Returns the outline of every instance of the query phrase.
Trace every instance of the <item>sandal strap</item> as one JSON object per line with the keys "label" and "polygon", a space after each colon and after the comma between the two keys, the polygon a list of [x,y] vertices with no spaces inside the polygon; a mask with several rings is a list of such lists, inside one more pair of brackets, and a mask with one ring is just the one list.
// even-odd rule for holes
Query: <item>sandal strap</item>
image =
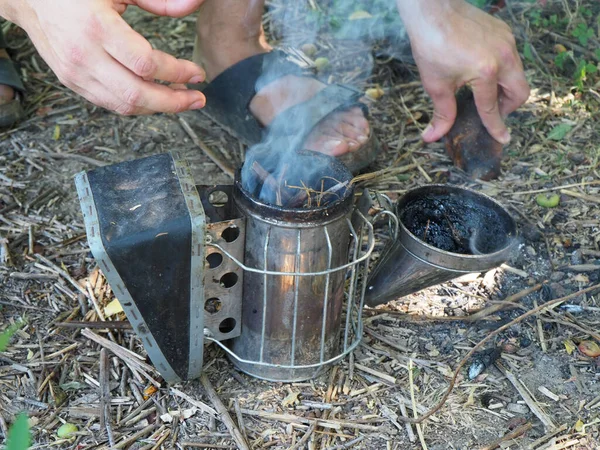
{"label": "sandal strap", "polygon": [[357,106],[361,108],[366,117],[369,109],[363,103],[359,102],[362,92],[351,87],[337,84],[330,84],[309,99],[278,113],[269,126],[264,131],[265,138],[274,138],[278,140],[278,145],[284,145],[295,150],[301,150],[304,142],[312,130],[322,121],[331,114],[337,111],[347,110]]}
{"label": "sandal strap", "polygon": [[3,85],[9,86],[23,94],[25,90],[24,86],[18,73],[12,60],[5,58],[0,58],[0,84]]}
{"label": "sandal strap", "polygon": [[255,55],[239,62],[223,72],[202,89],[207,101],[203,111],[220,124],[224,124],[249,144],[254,144],[260,141],[262,136],[262,127],[249,110],[250,102],[259,90],[273,81],[287,75],[295,75],[304,76],[309,73],[310,65],[308,61],[302,58],[302,54],[281,50],[273,50],[272,52]]}
{"label": "sandal strap", "polygon": [[0,20],[0,49],[7,49],[7,44],[4,36],[4,32],[2,30],[1,25],[2,25],[4,21],[2,20]]}

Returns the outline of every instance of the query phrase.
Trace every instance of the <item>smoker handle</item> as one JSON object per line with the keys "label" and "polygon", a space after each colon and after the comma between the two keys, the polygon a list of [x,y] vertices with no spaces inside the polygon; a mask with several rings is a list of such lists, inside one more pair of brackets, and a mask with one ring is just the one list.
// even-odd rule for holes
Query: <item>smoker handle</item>
{"label": "smoker handle", "polygon": [[385,209],[377,213],[373,218],[372,222],[373,226],[382,216],[388,216],[388,223],[390,230],[393,230],[393,233],[391,237],[393,242],[397,241],[399,230],[399,220],[396,214],[389,210]]}

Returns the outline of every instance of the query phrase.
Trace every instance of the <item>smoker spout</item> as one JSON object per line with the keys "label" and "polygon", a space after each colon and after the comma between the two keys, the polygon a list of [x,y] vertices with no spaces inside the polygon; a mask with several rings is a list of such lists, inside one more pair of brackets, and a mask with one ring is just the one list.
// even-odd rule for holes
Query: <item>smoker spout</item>
{"label": "smoker spout", "polygon": [[447,185],[428,185],[411,190],[398,201],[396,212],[400,222],[398,237],[381,257],[368,280],[365,301],[367,305],[373,307],[470,273],[487,271],[502,264],[508,259],[516,244],[516,224],[507,211],[491,198],[471,190]]}

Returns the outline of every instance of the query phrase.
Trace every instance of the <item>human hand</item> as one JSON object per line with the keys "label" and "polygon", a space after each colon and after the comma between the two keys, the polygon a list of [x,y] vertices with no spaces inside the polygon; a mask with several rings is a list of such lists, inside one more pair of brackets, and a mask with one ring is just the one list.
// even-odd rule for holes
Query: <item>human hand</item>
{"label": "human hand", "polygon": [[398,0],[399,9],[407,28],[415,60],[418,66],[424,88],[434,102],[434,117],[422,135],[425,142],[439,141],[451,128],[457,115],[455,93],[464,84],[470,85],[474,93],[475,103],[483,123],[494,139],[506,145],[511,139],[503,119],[526,101],[529,95],[529,88],[511,29],[508,25],[462,0]]}
{"label": "human hand", "polygon": [[[63,84],[95,104],[124,115],[149,114],[160,112],[174,113],[203,107],[205,103],[204,95],[196,90],[187,90],[181,85],[187,83],[198,83],[204,80],[204,70],[190,61],[178,59],[166,53],[153,49],[148,41],[129,26],[121,16],[129,5],[135,5],[152,13],[177,17],[192,13],[204,0],[0,0],[0,14],[25,29],[38,51]],[[176,86],[160,85],[157,81],[171,83]]]}

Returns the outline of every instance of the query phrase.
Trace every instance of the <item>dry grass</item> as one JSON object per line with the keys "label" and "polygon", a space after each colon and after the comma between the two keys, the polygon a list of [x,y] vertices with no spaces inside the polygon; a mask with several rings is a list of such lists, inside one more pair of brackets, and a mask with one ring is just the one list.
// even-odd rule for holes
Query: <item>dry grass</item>
{"label": "dry grass", "polygon": [[[533,25],[532,4],[513,3],[501,14],[514,26],[521,50],[526,41],[534,46],[525,66],[533,91],[528,103],[509,119],[513,136],[499,181],[472,181],[451,166],[441,144],[424,146],[418,137],[431,113],[431,105],[415,77],[415,67],[382,56],[374,57],[352,43],[339,42],[326,33],[314,40],[320,55],[329,57],[333,69],[326,76],[364,88],[380,86],[385,95],[371,104],[372,124],[386,147],[373,172],[359,182],[393,200],[408,189],[429,182],[450,182],[474,188],[502,201],[519,222],[523,244],[505,268],[453,281],[367,312],[365,338],[355,353],[321,378],[307,383],[281,384],[263,382],[236,372],[220,350],[210,346],[205,353],[205,373],[232,422],[215,413],[215,400],[198,381],[168,388],[150,364],[137,337],[132,333],[123,314],[104,318],[104,307],[115,297],[89,253],[71,177],[80,170],[170,150],[176,142],[195,166],[199,179],[227,183],[229,178],[197,148],[176,117],[122,118],[99,110],[61,88],[19,30],[11,29],[8,39],[19,47],[18,59],[27,73],[29,118],[16,129],[0,132],[0,330],[22,319],[26,320],[0,358],[0,440],[17,412],[26,410],[31,418],[35,448],[238,448],[233,438],[236,428],[251,449],[334,448],[408,449],[489,448],[588,449],[599,448],[598,360],[583,355],[575,345],[596,335],[600,322],[598,293],[581,294],[567,303],[582,307],[576,311],[559,305],[495,335],[487,347],[501,346],[501,371],[492,366],[472,381],[461,371],[445,405],[417,429],[402,422],[404,418],[424,413],[439,402],[459,361],[488,334],[538,304],[579,291],[599,281],[600,272],[599,77],[590,74],[583,90],[573,89],[574,80],[554,67],[557,41],[578,55],[590,57],[572,35],[584,7],[596,5],[591,1],[549,2],[548,13],[570,18],[563,30]],[[131,21],[159,47],[185,58],[192,54],[193,19],[171,20],[131,14]],[[198,114],[182,114],[205,144],[231,166],[239,164],[243,150],[237,141]],[[537,205],[536,195],[548,192],[560,194],[560,206],[550,209]],[[73,438],[60,440],[55,433],[63,422],[75,423],[79,430]],[[302,33],[303,12],[288,12],[300,24],[290,34],[299,44],[307,38]],[[274,2],[266,20],[275,36],[279,2]],[[560,123],[572,126],[562,139],[551,139],[551,131]],[[495,307],[473,321],[459,319],[489,306]],[[529,290],[515,302],[509,297],[541,283],[543,287]],[[541,422],[540,415],[550,418],[555,428]],[[364,62],[374,63],[367,73]]]}

